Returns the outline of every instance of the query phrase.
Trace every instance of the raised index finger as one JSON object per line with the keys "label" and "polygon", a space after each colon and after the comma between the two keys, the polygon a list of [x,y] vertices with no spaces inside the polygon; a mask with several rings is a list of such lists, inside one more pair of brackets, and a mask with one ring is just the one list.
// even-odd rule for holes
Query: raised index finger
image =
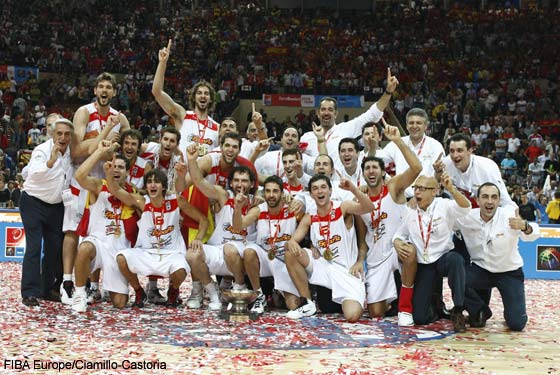
{"label": "raised index finger", "polygon": [[168,40],[167,51],[170,52],[172,45],[172,39],[170,39]]}
{"label": "raised index finger", "polygon": [[387,78],[388,82],[391,77],[391,71],[389,66],[387,69]]}
{"label": "raised index finger", "polygon": [[255,104],[256,103],[252,102],[252,112],[255,113],[256,111]]}

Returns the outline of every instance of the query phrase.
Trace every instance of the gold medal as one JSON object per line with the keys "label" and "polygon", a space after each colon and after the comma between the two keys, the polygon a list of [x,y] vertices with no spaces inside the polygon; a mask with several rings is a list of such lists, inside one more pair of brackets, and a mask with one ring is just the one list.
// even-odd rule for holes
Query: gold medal
{"label": "gold medal", "polygon": [[114,230],[114,236],[116,237],[120,237],[120,236],[122,232],[122,231],[120,226],[116,226]]}
{"label": "gold medal", "polygon": [[198,156],[201,157],[207,154],[207,150],[206,145],[202,144],[199,144],[198,149]]}
{"label": "gold medal", "polygon": [[323,255],[324,259],[330,262],[331,261],[332,261],[334,256],[332,252],[328,247],[323,253]]}
{"label": "gold medal", "polygon": [[268,259],[270,260],[274,260],[275,256],[276,256],[276,252],[275,248],[271,248],[270,250],[269,248],[268,255]]}

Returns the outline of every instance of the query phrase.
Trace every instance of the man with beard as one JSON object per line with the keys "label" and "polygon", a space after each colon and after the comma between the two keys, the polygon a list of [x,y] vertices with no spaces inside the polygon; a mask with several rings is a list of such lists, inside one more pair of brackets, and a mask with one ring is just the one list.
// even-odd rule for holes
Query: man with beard
{"label": "man with beard", "polygon": [[161,49],[158,54],[159,62],[155,74],[152,89],[152,93],[158,103],[167,114],[174,119],[175,126],[181,135],[181,141],[179,145],[179,149],[185,156],[187,146],[194,143],[198,145],[199,149],[199,156],[204,156],[210,151],[218,146],[218,132],[219,124],[212,119],[209,114],[214,105],[215,91],[211,84],[205,81],[200,81],[196,83],[190,91],[189,98],[189,104],[192,110],[187,111],[184,107],[177,103],[166,93],[163,90],[165,78],[165,73],[172,45],[172,40],[170,39],[167,46]]}
{"label": "man with beard", "polygon": [[[439,141],[426,135],[426,131],[429,124],[428,114],[422,108],[413,108],[406,114],[406,124],[409,135],[402,138],[405,144],[416,154],[422,165],[423,169],[422,174],[428,176],[434,176],[434,171],[433,164],[445,154],[445,150]],[[391,142],[385,146],[384,151],[394,164],[395,170],[395,174],[400,174],[406,170],[409,166],[405,159],[403,154],[396,144]],[[413,197],[414,193],[411,188],[407,188],[406,193],[407,198]]]}
{"label": "man with beard", "polygon": [[[365,289],[362,281],[350,273],[350,269],[357,259],[358,253],[355,234],[353,215],[361,215],[373,210],[374,206],[368,197],[347,179],[341,179],[340,188],[350,191],[357,199],[357,203],[351,200],[336,202],[331,200],[332,187],[330,179],[324,175],[314,175],[309,182],[309,190],[316,204],[316,208],[307,212],[302,219],[290,240],[286,243],[285,260],[288,271],[300,297],[300,303],[298,307],[289,311],[286,317],[296,319],[314,315],[316,311],[315,303],[311,299],[309,283],[324,287],[332,291],[332,302],[340,304],[345,318],[350,322],[356,322],[362,314],[365,297]],[[309,231],[314,250],[302,249],[299,243],[304,239]]]}
{"label": "man with beard", "polygon": [[[250,280],[253,290],[257,291],[258,296],[250,311],[262,315],[267,304],[266,297],[261,288],[260,278],[274,276],[274,288],[282,293],[285,299],[288,309],[293,310],[299,306],[299,295],[288,273],[284,260],[285,242],[289,240],[296,229],[297,225],[296,217],[283,202],[283,181],[277,176],[270,176],[264,182],[264,198],[266,202],[252,208],[243,216],[243,210],[248,204],[248,195],[240,193],[235,196],[235,208],[233,214],[233,228],[239,232],[256,224],[256,242],[247,244],[238,254],[242,261],[242,266]],[[292,151],[296,149],[291,149],[284,152]]]}
{"label": "man with beard", "polygon": [[[247,241],[254,240],[255,234],[255,228],[251,227],[245,230],[238,231],[234,229],[232,222],[235,203],[234,198],[235,194],[248,194],[255,187],[255,173],[246,166],[233,166],[227,179],[230,190],[227,190],[218,183],[213,183],[204,178],[203,172],[196,161],[198,155],[196,145],[192,145],[187,148],[188,167],[191,179],[196,187],[209,199],[216,201],[218,208],[214,211],[216,224],[214,231],[201,251],[195,251],[187,253],[187,259],[192,271],[193,289],[186,306],[190,308],[200,308],[202,304],[202,287],[210,297],[209,310],[219,310],[221,306],[217,289],[210,275],[235,276],[234,289],[239,290],[244,289],[244,276],[236,275],[228,269],[225,258],[229,252],[226,247],[231,248],[234,252],[242,251]],[[228,135],[235,133],[227,133],[224,139],[222,147],[224,157],[233,164],[233,150],[239,150],[239,142],[235,143]],[[243,208],[245,212],[250,205]],[[251,196],[249,201],[253,201]]]}
{"label": "man with beard", "polygon": [[482,184],[478,189],[477,196],[479,208],[473,209],[468,215],[457,220],[456,225],[463,233],[467,249],[470,255],[471,262],[466,269],[466,291],[465,306],[469,314],[469,322],[471,327],[484,327],[489,316],[487,303],[481,298],[476,290],[497,287],[500,293],[504,307],[504,316],[507,326],[513,331],[522,331],[527,321],[524,286],[523,260],[519,252],[518,242],[520,238],[526,241],[533,241],[541,236],[538,224],[530,223],[520,217],[517,210],[510,205],[500,207],[500,188],[492,182]]}
{"label": "man with beard", "polygon": [[[378,122],[382,116],[385,109],[389,103],[392,95],[398,85],[398,81],[396,77],[391,75],[389,67],[387,70],[387,86],[385,91],[381,98],[369,108],[366,112],[355,118],[347,122],[335,124],[336,118],[338,114],[337,102],[335,98],[326,97],[321,100],[318,112],[320,122],[319,126],[323,128],[325,132],[325,141],[329,156],[335,161],[338,157],[338,143],[343,138],[358,138],[361,134],[362,126],[368,122]],[[319,152],[317,139],[313,132],[307,132],[301,138],[301,144],[305,147],[304,152],[313,157],[317,156]]]}
{"label": "man with beard", "polygon": [[139,156],[142,146],[142,136],[140,132],[134,129],[131,129],[126,131],[121,135],[120,142],[122,154],[129,166],[126,181],[138,190],[143,190],[143,177],[145,173],[152,169],[152,165],[145,159]]}
{"label": "man with beard", "polygon": [[[116,94],[116,80],[110,73],[102,73],[97,77],[94,89],[96,101],[79,108],[74,115],[73,121],[75,132],[73,143],[72,156],[76,170],[83,160],[93,153],[101,141],[106,139],[112,142],[118,141],[120,133],[130,129],[129,123],[126,116],[114,109],[110,105],[112,99]],[[63,283],[60,289],[61,301],[66,304],[71,304],[74,286],[72,280],[72,274],[77,249],[78,237],[77,229],[83,215],[87,192],[73,179],[70,185],[70,191],[74,198],[66,201],[65,208],[63,230],[65,234],[63,245]],[[102,159],[91,171],[90,174],[97,178],[104,178]],[[97,283],[92,285],[92,293],[99,297],[100,295]]]}
{"label": "man with beard", "polygon": [[[136,240],[137,230],[135,213],[133,208],[125,205],[109,192],[106,180],[88,176],[98,162],[114,151],[114,145],[107,141],[102,141],[96,151],[88,158],[82,164],[75,173],[75,177],[79,184],[89,192],[88,196],[89,212],[90,217],[86,235],[79,244],[75,263],[75,292],[73,298],[72,309],[77,312],[85,312],[87,308],[87,295],[85,287],[89,274],[99,269],[103,270],[103,290],[109,292],[114,307],[122,308],[126,305],[128,298],[128,283],[119,270],[116,260],[117,251],[130,247],[132,242]],[[119,187],[131,192],[134,188],[126,183],[127,171],[127,162],[120,156],[113,159],[112,177]]]}
{"label": "man with beard", "polygon": [[392,245],[392,239],[396,230],[406,215],[406,198],[404,194],[405,189],[412,184],[422,170],[422,166],[415,154],[404,142],[397,127],[389,126],[385,123],[385,134],[388,139],[396,144],[409,164],[409,168],[391,179],[385,184],[385,166],[383,160],[374,156],[367,156],[362,163],[362,170],[368,189],[368,196],[375,206],[375,210],[360,216],[365,224],[366,232],[357,230],[359,250],[359,255],[356,263],[351,269],[352,274],[358,277],[364,277],[363,261],[367,260],[366,286],[368,310],[371,317],[383,317],[390,302],[398,297],[393,275],[393,271],[400,270],[402,277],[402,286],[399,298],[398,321],[399,326],[409,326],[414,325],[412,303],[416,270],[416,251],[410,246],[402,248],[399,253]]}
{"label": "man with beard", "polygon": [[465,319],[462,312],[464,306],[465,286],[465,268],[463,256],[452,250],[454,246],[452,241],[453,227],[455,220],[468,214],[471,207],[469,200],[453,186],[451,178],[445,172],[442,176],[442,183],[452,196],[454,200],[437,197],[439,190],[439,185],[436,178],[422,175],[417,178],[413,187],[417,206],[416,210],[410,210],[393,236],[393,244],[398,254],[406,254],[415,249],[418,266],[416,274],[413,301],[413,316],[415,324],[428,324],[438,319],[432,300],[432,296],[438,277],[448,277],[448,281],[452,294],[454,305],[451,316],[455,332],[466,332]]}

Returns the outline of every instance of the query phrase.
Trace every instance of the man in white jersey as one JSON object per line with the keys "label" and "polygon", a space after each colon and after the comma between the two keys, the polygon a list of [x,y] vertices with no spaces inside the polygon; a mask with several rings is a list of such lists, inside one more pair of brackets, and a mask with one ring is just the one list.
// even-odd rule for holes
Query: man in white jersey
{"label": "man in white jersey", "polygon": [[[85,287],[89,274],[99,269],[103,269],[103,289],[110,292],[113,307],[122,308],[126,305],[128,298],[128,283],[119,270],[116,260],[116,255],[118,251],[131,246],[131,237],[135,238],[136,232],[130,234],[130,229],[135,229],[135,213],[133,208],[126,205],[110,193],[105,180],[89,176],[91,171],[99,161],[103,159],[115,149],[109,141],[102,141],[96,151],[82,163],[75,174],[75,178],[82,187],[88,191],[89,215],[87,234],[79,243],[75,264],[75,291],[72,303],[72,309],[77,312],[85,312],[87,308],[87,295]],[[127,164],[123,156],[113,159],[114,167],[111,171],[111,178],[123,189],[131,191],[132,187],[126,184]],[[133,220],[132,227],[125,227],[126,220]]]}
{"label": "man in white jersey", "polygon": [[[195,186],[209,199],[216,201],[217,207],[214,212],[215,216],[215,229],[201,252],[189,252],[187,259],[192,269],[193,289],[191,296],[187,302],[188,308],[200,308],[202,301],[202,286],[210,298],[209,309],[214,310],[219,310],[221,306],[216,286],[210,277],[211,274],[225,276],[234,276],[233,272],[229,270],[225,260],[226,244],[230,247],[232,253],[240,251],[244,248],[246,240],[254,239],[255,228],[250,228],[238,231],[233,228],[232,222],[234,207],[234,193],[248,193],[254,189],[255,177],[254,173],[247,166],[237,166],[232,169],[228,179],[231,192],[225,189],[219,184],[213,184],[203,177],[203,173],[196,162],[197,154],[196,146],[191,145],[187,149],[188,167],[191,179]],[[237,275],[234,289],[243,289],[244,276]]]}
{"label": "man in white jersey", "polygon": [[143,177],[145,173],[152,169],[152,165],[145,159],[139,156],[142,145],[142,135],[137,129],[130,129],[122,133],[120,140],[121,152],[129,165],[129,168],[127,172],[127,182],[135,187],[139,191],[143,191]]}
{"label": "man in white jersey", "polygon": [[439,186],[436,178],[422,175],[417,178],[413,187],[417,206],[415,210],[409,209],[407,215],[393,236],[393,245],[398,253],[407,253],[415,248],[418,266],[416,274],[413,301],[413,315],[415,324],[428,324],[438,319],[432,301],[432,295],[436,286],[435,282],[439,276],[448,278],[454,304],[451,314],[451,319],[456,332],[466,332],[465,319],[462,313],[465,295],[465,266],[463,257],[455,251],[451,251],[454,247],[452,239],[453,227],[455,220],[468,214],[471,208],[469,200],[453,186],[451,178],[445,172],[442,176],[442,183],[452,196],[454,200],[437,197]]}
{"label": "man in white jersey", "polygon": [[406,215],[406,198],[404,194],[405,189],[412,184],[422,170],[422,166],[415,154],[403,141],[397,127],[385,125],[385,136],[398,146],[409,164],[408,169],[392,178],[385,184],[385,165],[381,158],[374,156],[368,156],[364,158],[361,166],[368,189],[368,196],[375,206],[375,210],[360,216],[365,224],[366,231],[357,231],[359,248],[359,255],[356,263],[350,270],[356,276],[363,276],[363,261],[367,260],[366,286],[368,310],[371,317],[384,317],[389,303],[398,297],[393,275],[394,270],[399,270],[402,275],[403,284],[399,298],[398,324],[402,326],[410,326],[414,324],[412,316],[412,306],[413,288],[416,269],[416,252],[412,249],[407,248],[399,253],[392,247],[392,236]]}
{"label": "man in white jersey", "polygon": [[[201,228],[208,225],[206,217],[196,210],[184,199],[174,193],[167,194],[166,189],[167,184],[166,177],[160,170],[155,169],[148,172],[145,176],[145,186],[148,194],[144,196],[130,193],[115,184],[115,181],[108,177],[109,190],[124,203],[136,208],[142,212],[138,225],[139,232],[135,248],[129,248],[118,252],[117,261],[120,270],[134,289],[135,293],[135,301],[132,307],[143,307],[147,299],[147,295],[140,284],[137,275],[147,276],[152,275],[170,278],[169,288],[167,294],[167,306],[174,307],[180,305],[179,288],[190,269],[186,261],[187,248],[179,230],[180,220],[179,210],[187,213],[194,219],[199,221]],[[189,244],[190,251],[200,251],[202,247],[201,239],[205,231],[201,231],[200,237],[196,239]]]}
{"label": "man in white jersey", "polygon": [[170,39],[167,46],[161,49],[158,54],[159,62],[154,76],[154,80],[152,88],[152,93],[160,106],[174,121],[175,127],[181,132],[181,141],[178,149],[185,155],[186,149],[190,144],[197,144],[199,148],[199,156],[203,156],[218,146],[218,140],[219,124],[212,119],[209,114],[214,105],[215,91],[211,84],[205,81],[200,81],[195,84],[190,92],[189,99],[189,103],[192,110],[187,111],[184,107],[177,103],[166,93],[163,90],[165,78],[165,73],[172,45],[172,40]]}
{"label": "man in white jersey", "polygon": [[[349,271],[356,260],[358,255],[354,226],[353,215],[361,215],[373,210],[374,206],[368,197],[347,179],[341,179],[340,187],[353,193],[358,202],[350,201],[336,202],[331,200],[332,187],[330,179],[323,175],[314,175],[309,182],[309,190],[316,203],[316,209],[309,211],[302,219],[291,239],[286,243],[285,260],[290,277],[295,285],[301,300],[299,307],[288,312],[286,317],[294,319],[315,315],[316,309],[315,304],[311,299],[309,283],[321,286],[332,290],[332,301],[342,305],[342,311],[346,319],[350,322],[356,322],[362,314],[365,297],[365,288],[363,282]],[[314,250],[302,249],[299,244],[304,238],[309,230],[313,246]]]}
{"label": "man in white jersey", "polygon": [[248,243],[239,254],[243,260],[243,267],[249,279],[254,290],[259,294],[251,309],[252,313],[262,314],[267,303],[266,297],[262,291],[260,281],[261,277],[274,277],[274,288],[283,294],[288,308],[292,310],[299,306],[299,295],[289,276],[284,260],[285,242],[290,239],[297,226],[296,217],[283,202],[283,181],[277,176],[269,176],[264,182],[264,198],[266,202],[251,208],[244,216],[242,212],[249,202],[246,194],[237,194],[235,198],[235,206],[233,220],[234,229],[240,231],[256,224],[257,238],[255,243]]}
{"label": "man in white jersey", "polygon": [[[445,151],[441,143],[433,138],[426,135],[426,130],[429,124],[429,119],[427,113],[422,108],[414,108],[409,110],[406,116],[406,124],[409,135],[402,138],[404,142],[417,156],[423,166],[422,174],[428,176],[434,176],[433,164],[440,158],[445,155]],[[394,142],[390,142],[384,147],[384,152],[395,165],[395,174],[402,174],[409,166],[402,152]],[[406,197],[410,198],[414,196],[413,190],[410,187],[406,189]],[[390,164],[386,166],[390,168]]]}
{"label": "man in white jersey", "polygon": [[[92,103],[80,107],[74,114],[73,122],[75,130],[72,148],[72,156],[76,170],[82,161],[94,152],[100,142],[105,139],[117,143],[120,134],[130,128],[127,118],[121,113],[110,106],[111,101],[116,94],[117,85],[114,76],[108,73],[102,73],[96,78],[94,93],[96,100]],[[60,289],[61,301],[66,304],[71,304],[74,286],[72,280],[72,275],[78,242],[78,235],[76,231],[83,214],[87,192],[73,179],[70,184],[70,192],[74,198],[66,200],[63,230],[65,234],[63,245],[63,283]],[[97,178],[104,178],[102,160],[91,170],[91,175]],[[95,285],[91,285],[94,290]]]}
{"label": "man in white jersey", "polygon": [[[338,144],[341,139],[346,137],[355,138],[361,135],[362,126],[368,122],[378,122],[382,116],[385,109],[389,103],[393,93],[396,89],[398,82],[397,78],[391,75],[389,67],[387,70],[387,86],[385,91],[381,98],[369,108],[366,112],[355,118],[347,122],[335,124],[338,113],[337,103],[336,99],[330,97],[326,97],[321,100],[318,111],[318,115],[320,122],[320,126],[324,128],[325,132],[325,140],[329,156],[335,161],[338,157]],[[304,152],[313,157],[319,154],[317,139],[312,131],[304,134],[301,138],[301,146],[305,147]]]}

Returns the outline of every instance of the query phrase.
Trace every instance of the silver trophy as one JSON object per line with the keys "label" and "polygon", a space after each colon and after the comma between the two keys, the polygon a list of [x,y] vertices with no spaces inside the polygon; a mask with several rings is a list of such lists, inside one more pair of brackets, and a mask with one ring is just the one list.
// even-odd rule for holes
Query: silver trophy
{"label": "silver trophy", "polygon": [[[242,290],[233,290],[222,290],[222,298],[228,302],[228,309],[224,310],[220,312],[220,317],[225,320],[240,322],[246,322],[250,320],[257,320],[259,314],[251,313],[248,309],[248,305],[254,302],[258,296],[256,291],[246,289]],[[229,307],[231,303],[231,309]]]}

